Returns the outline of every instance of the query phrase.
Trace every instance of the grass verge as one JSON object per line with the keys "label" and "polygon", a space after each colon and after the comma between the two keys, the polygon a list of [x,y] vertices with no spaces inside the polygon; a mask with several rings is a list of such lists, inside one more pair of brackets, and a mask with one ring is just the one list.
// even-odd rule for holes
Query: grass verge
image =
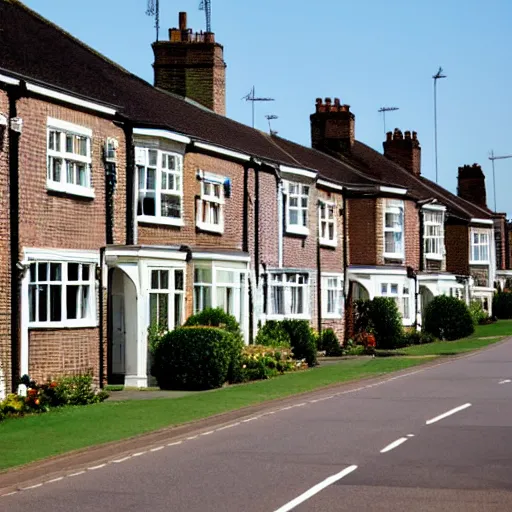
{"label": "grass verge", "polygon": [[376,376],[422,364],[422,359],[399,358],[341,361],[335,364],[306,371],[288,374],[274,379],[225,388],[205,393],[199,393],[181,398],[111,402],[79,407],[68,407],[45,414],[12,419],[0,423],[0,471],[12,467],[86,447],[123,439],[167,427],[173,426],[267,401],[317,389],[333,384],[366,377]]}

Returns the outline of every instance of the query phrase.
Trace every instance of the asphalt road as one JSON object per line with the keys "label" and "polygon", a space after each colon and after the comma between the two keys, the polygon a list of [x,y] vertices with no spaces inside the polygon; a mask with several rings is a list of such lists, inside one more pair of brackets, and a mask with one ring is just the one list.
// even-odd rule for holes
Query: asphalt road
{"label": "asphalt road", "polygon": [[217,428],[192,434],[180,440],[152,447],[112,460],[107,464],[64,475],[41,485],[0,498],[0,510],[12,512],[126,511],[177,512],[211,511],[284,512],[288,510],[307,511],[512,511],[512,341],[461,359],[428,368],[413,369],[405,375],[384,378],[381,382],[361,385],[359,389],[330,391],[313,399],[303,398],[285,409],[272,410]]}

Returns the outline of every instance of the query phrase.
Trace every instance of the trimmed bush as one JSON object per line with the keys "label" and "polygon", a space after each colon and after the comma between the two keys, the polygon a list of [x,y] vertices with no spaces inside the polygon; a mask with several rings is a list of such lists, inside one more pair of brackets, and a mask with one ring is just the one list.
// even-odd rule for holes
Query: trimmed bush
{"label": "trimmed bush", "polygon": [[276,347],[281,346],[290,347],[290,337],[287,331],[283,327],[281,322],[269,320],[259,329],[254,344],[272,347]]}
{"label": "trimmed bush", "polygon": [[435,341],[435,337],[430,334],[422,331],[411,330],[404,333],[402,346],[407,346],[423,344],[431,343]]}
{"label": "trimmed bush", "polygon": [[383,297],[376,297],[369,303],[369,311],[372,330],[375,336],[378,349],[390,349],[397,348],[401,344],[403,337],[403,333],[402,320],[396,303],[394,299]]}
{"label": "trimmed bush", "polygon": [[269,379],[283,373],[295,370],[297,368],[296,363],[292,358],[290,347],[271,347],[259,345],[251,345],[244,348],[242,358],[241,382],[245,382],[255,380]]}
{"label": "trimmed bush", "polygon": [[281,325],[289,335],[294,357],[296,359],[305,359],[306,363],[311,367],[317,365],[317,350],[316,343],[309,324],[308,320],[284,320]]}
{"label": "trimmed bush", "polygon": [[454,297],[441,295],[434,298],[428,305],[426,309],[424,327],[425,331],[440,339],[449,340],[456,340],[471,335],[474,331],[473,319],[467,306],[464,302]]}
{"label": "trimmed bush", "polygon": [[470,304],[469,309],[474,325],[478,325],[483,324],[487,322],[489,318],[489,316],[485,310],[484,310],[481,302],[477,300],[473,300]]}
{"label": "trimmed bush", "polygon": [[321,344],[325,353],[326,357],[338,357],[343,355],[343,349],[335,333],[332,329],[325,329],[319,337],[321,340]]}
{"label": "trimmed bush", "polygon": [[184,326],[202,326],[217,327],[223,329],[232,334],[233,338],[232,350],[230,356],[230,361],[227,378],[228,382],[237,382],[240,380],[241,354],[244,344],[243,337],[239,325],[234,316],[227,313],[221,308],[208,308],[189,317]]}
{"label": "trimmed bush", "polygon": [[198,390],[210,389],[220,387],[228,380],[228,371],[232,362],[232,354],[235,353],[236,337],[231,333],[218,327],[182,327],[165,334],[155,348],[152,374],[156,377],[159,387],[163,389]]}
{"label": "trimmed bush", "polygon": [[512,319],[512,293],[510,292],[504,291],[495,293],[493,300],[493,315],[499,319]]}

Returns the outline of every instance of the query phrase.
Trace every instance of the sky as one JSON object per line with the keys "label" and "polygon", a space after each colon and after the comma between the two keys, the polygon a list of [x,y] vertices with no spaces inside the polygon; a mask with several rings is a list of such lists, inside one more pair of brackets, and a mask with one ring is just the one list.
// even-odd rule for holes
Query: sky
{"label": "sky", "polygon": [[[512,155],[512,67],[510,63],[512,8],[511,0],[356,0],[257,0],[212,0],[212,28],[218,42],[224,45],[224,57],[227,64],[227,116],[243,123],[251,125],[251,105],[242,98],[255,86],[256,96],[275,98],[273,102],[256,104],[256,127],[268,132],[267,114],[278,115],[271,127],[283,137],[310,147],[309,115],[313,112],[316,97],[337,97],[350,106],[356,117],[356,138],[381,152],[384,138],[383,116],[377,111],[382,107],[399,107],[386,115],[386,129],[416,130],[422,147],[422,175],[435,181],[433,76],[441,65],[447,78],[437,81],[437,99],[439,184],[456,193],[458,167],[465,164],[480,163],[486,176],[488,206],[494,210],[491,162],[488,158],[491,150],[498,156]],[[153,77],[151,44],[155,39],[154,18],[145,15],[147,0],[23,0],[28,6],[133,73],[152,83]],[[204,12],[198,10],[199,0],[160,0],[160,39],[168,38],[168,29],[178,25],[178,11],[188,11],[188,26],[196,31],[205,29]],[[512,159],[495,160],[497,210],[512,216]]]}

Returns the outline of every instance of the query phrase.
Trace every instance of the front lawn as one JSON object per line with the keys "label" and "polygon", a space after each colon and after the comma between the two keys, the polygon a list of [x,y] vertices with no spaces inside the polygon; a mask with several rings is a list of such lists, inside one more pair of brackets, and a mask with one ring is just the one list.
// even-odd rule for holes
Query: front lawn
{"label": "front lawn", "polygon": [[403,358],[350,360],[326,366],[288,374],[273,379],[234,386],[174,399],[164,399],[108,402],[87,406],[62,408],[45,414],[9,419],[0,423],[0,470],[86,447],[123,439],[167,427],[173,426],[267,401],[313,390],[334,384],[383,374],[408,368],[423,363],[422,359]]}

